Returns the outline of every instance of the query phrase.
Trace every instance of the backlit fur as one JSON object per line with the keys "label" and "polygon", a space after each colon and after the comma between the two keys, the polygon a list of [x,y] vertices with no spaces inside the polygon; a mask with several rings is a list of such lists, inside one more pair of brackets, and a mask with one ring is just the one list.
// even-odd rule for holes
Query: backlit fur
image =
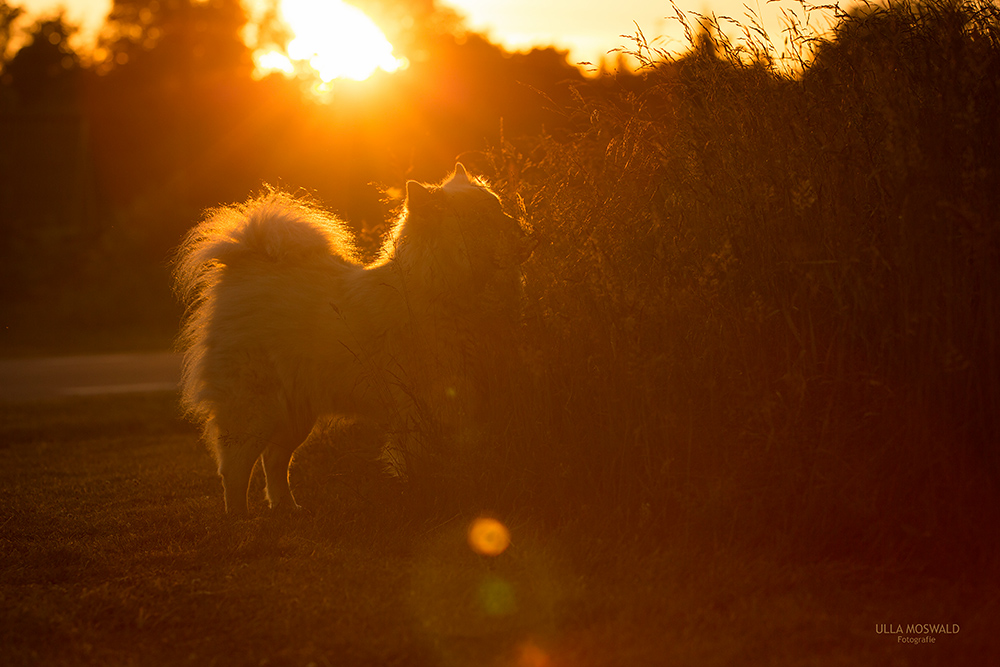
{"label": "backlit fur", "polygon": [[530,251],[523,231],[515,220],[503,213],[497,196],[459,165],[454,174],[438,186],[408,182],[405,208],[375,263],[361,264],[351,235],[340,220],[299,199],[273,191],[243,204],[215,209],[186,236],[177,256],[174,285],[188,309],[179,342],[184,354],[182,393],[184,407],[203,427],[223,480],[227,513],[246,515],[249,479],[256,460],[262,458],[271,507],[296,507],[287,482],[290,457],[322,415],[351,415],[376,419],[392,440],[391,453],[406,453],[408,431],[423,390],[445,375],[461,373],[463,345],[498,319],[516,316],[521,263]]}

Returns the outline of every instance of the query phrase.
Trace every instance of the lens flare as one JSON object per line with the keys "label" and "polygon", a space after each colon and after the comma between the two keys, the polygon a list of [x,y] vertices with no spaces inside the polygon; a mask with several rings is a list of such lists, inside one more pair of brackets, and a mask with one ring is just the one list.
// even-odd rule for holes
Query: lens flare
{"label": "lens flare", "polygon": [[471,524],[468,534],[468,542],[473,551],[482,555],[491,556],[498,556],[506,550],[510,543],[510,534],[507,528],[500,522],[495,519],[484,517],[479,517]]}
{"label": "lens flare", "polygon": [[482,609],[487,615],[495,617],[508,616],[516,612],[517,608],[513,587],[503,578],[494,575],[488,577],[480,584],[478,592],[479,601]]}
{"label": "lens flare", "polygon": [[527,641],[520,646],[518,650],[516,667],[550,667],[552,662],[547,652],[532,641]]}
{"label": "lens flare", "polygon": [[405,60],[393,56],[393,47],[379,28],[359,9],[340,0],[281,0],[280,17],[293,36],[287,45],[286,54],[272,48],[260,50],[254,57],[258,74],[262,76],[271,72],[281,72],[289,75],[296,71],[311,70],[324,84],[342,78],[360,81],[369,78],[378,68],[390,73],[406,65]]}

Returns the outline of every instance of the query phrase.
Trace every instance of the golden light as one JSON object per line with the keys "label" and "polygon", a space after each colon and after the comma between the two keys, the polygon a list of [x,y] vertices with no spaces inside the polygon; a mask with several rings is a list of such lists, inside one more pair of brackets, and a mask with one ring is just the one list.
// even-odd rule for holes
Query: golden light
{"label": "golden light", "polygon": [[288,75],[293,74],[295,70],[294,66],[290,59],[282,53],[275,51],[268,51],[264,52],[259,52],[254,54],[254,59],[257,70],[266,73],[278,71]]}
{"label": "golden light", "polygon": [[473,551],[482,555],[496,556],[504,552],[510,543],[510,534],[507,528],[500,522],[491,518],[482,517],[475,520],[470,526],[468,536],[468,542]]}
{"label": "golden light", "polygon": [[285,52],[272,49],[260,50],[253,55],[259,76],[276,71],[287,75],[310,68],[322,82],[328,84],[335,79],[344,78],[360,81],[369,78],[378,68],[390,73],[406,65],[405,60],[393,56],[393,47],[379,28],[361,10],[340,0],[281,0],[279,14],[292,36]]}

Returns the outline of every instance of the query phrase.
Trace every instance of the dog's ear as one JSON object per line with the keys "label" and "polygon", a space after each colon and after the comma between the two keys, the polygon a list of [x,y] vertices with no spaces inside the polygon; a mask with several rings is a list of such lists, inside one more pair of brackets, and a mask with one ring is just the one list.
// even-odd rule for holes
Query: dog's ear
{"label": "dog's ear", "polygon": [[459,184],[472,184],[472,182],[465,167],[460,163],[457,162],[455,172],[450,182],[455,182]]}
{"label": "dog's ear", "polygon": [[411,211],[418,210],[423,210],[432,206],[433,199],[433,195],[429,189],[421,183],[411,180],[406,183],[406,203],[407,209]]}

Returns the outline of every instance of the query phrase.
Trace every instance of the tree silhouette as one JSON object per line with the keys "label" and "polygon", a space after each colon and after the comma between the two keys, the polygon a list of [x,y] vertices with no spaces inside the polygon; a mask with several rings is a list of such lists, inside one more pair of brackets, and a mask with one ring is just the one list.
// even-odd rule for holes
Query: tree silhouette
{"label": "tree silhouette", "polygon": [[7,61],[7,52],[12,34],[13,24],[23,13],[23,9],[9,4],[4,0],[0,0],[0,70],[2,70]]}
{"label": "tree silhouette", "polygon": [[81,70],[79,57],[69,45],[69,39],[77,29],[65,21],[61,14],[54,18],[40,21],[30,30],[28,43],[17,52],[4,69],[4,82],[14,90],[21,104],[29,106],[38,105],[64,107],[73,103],[77,95]]}
{"label": "tree silhouette", "polygon": [[247,21],[239,0],[114,0],[100,41],[105,69],[139,63],[146,67],[146,74],[155,73],[160,76],[193,77],[223,72],[239,75],[248,74],[251,66],[248,52],[240,33]]}

